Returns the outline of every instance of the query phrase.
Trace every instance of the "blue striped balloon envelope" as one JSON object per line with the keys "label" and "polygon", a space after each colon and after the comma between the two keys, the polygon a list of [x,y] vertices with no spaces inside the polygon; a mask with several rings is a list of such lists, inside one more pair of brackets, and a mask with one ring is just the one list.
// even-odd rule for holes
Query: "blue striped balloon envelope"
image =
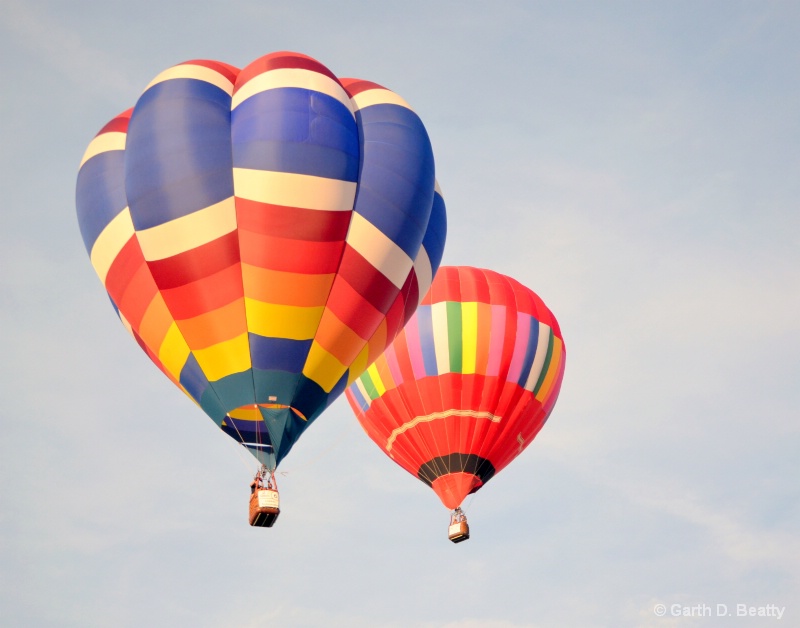
{"label": "blue striped balloon envelope", "polygon": [[441,260],[446,230],[445,206],[436,184],[432,148],[422,121],[400,96],[372,82],[338,78],[320,62],[298,53],[282,52],[266,55],[241,70],[220,62],[199,60],[179,64],[155,76],[133,108],[110,121],[89,144],[78,173],[76,200],[80,229],[92,262],[124,326],[157,367],[227,433],[273,471],[310,423],[383,352],[410,318],[431,283]]}

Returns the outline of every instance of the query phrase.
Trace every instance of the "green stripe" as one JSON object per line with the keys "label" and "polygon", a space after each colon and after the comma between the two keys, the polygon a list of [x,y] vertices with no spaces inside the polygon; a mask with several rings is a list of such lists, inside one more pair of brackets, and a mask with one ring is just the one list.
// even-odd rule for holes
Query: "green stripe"
{"label": "green stripe", "polygon": [[375,386],[369,373],[365,371],[360,377],[361,380],[364,385],[365,389],[371,400],[375,400],[379,398],[379,395],[376,386]]}
{"label": "green stripe", "polygon": [[462,318],[461,303],[455,302],[447,302],[447,322],[448,334],[449,356],[450,372],[457,373],[462,373]]}
{"label": "green stripe", "polygon": [[553,340],[554,336],[553,335],[552,329],[549,329],[548,336],[548,347],[546,357],[536,385],[533,391],[534,397],[538,393],[549,370],[550,364],[552,358],[554,341]]}

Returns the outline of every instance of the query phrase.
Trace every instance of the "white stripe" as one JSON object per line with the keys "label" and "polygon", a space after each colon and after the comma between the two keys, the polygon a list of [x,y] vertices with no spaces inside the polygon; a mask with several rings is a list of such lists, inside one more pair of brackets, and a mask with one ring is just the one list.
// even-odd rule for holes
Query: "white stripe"
{"label": "white stripe", "polygon": [[373,105],[386,104],[398,105],[413,111],[410,105],[401,97],[395,93],[385,88],[374,88],[359,93],[352,98],[356,111]]}
{"label": "white stripe", "polygon": [[423,422],[428,422],[453,416],[466,416],[476,418],[483,418],[495,423],[501,422],[502,418],[487,411],[477,411],[461,409],[454,409],[435,413],[424,416],[417,417],[392,431],[385,447],[387,451],[391,451],[394,442],[399,435]]}
{"label": "white stripe", "polygon": [[537,382],[542,370],[546,357],[550,334],[550,327],[539,321],[539,327],[537,345],[535,356],[528,378],[524,387],[524,389],[532,392]]}
{"label": "white stripe", "polygon": [[353,182],[301,174],[234,168],[233,173],[235,195],[241,198],[258,202],[277,205],[327,211],[351,211],[353,207],[357,183]]}
{"label": "white stripe", "polygon": [[398,289],[402,288],[413,265],[411,258],[387,236],[360,214],[354,212],[346,240],[348,244],[368,261],[373,266],[393,283]]}
{"label": "white stripe", "polygon": [[332,97],[341,102],[354,115],[353,105],[350,98],[340,84],[329,77],[316,71],[296,68],[281,68],[267,71],[254,77],[240,87],[233,96],[231,106],[233,110],[250,97],[268,90],[282,88],[299,88],[319,92]]}
{"label": "white stripe", "polygon": [[[356,386],[363,396],[366,402],[368,409],[371,405],[372,401],[371,396],[367,392],[366,388],[363,382],[359,376],[355,381]],[[363,407],[362,410],[366,410]]]}
{"label": "white stripe", "polygon": [[212,241],[235,230],[237,226],[235,203],[233,196],[203,209],[148,229],[137,231],[137,235],[145,260],[152,261],[168,258],[192,249]]}
{"label": "white stripe", "polygon": [[91,262],[104,286],[110,267],[121,250],[134,235],[134,228],[129,209],[125,207],[103,230],[95,241],[90,254]]}
{"label": "white stripe", "polygon": [[421,245],[414,264],[414,270],[416,275],[419,291],[419,302],[421,303],[431,286],[433,278],[432,266],[425,247]]}
{"label": "white stripe", "polygon": [[447,320],[447,302],[438,302],[431,306],[433,336],[437,367],[439,375],[450,372],[449,351],[449,338]]}
{"label": "white stripe", "polygon": [[194,79],[204,81],[213,85],[219,88],[229,95],[233,93],[233,84],[227,77],[212,69],[204,66],[189,64],[183,64],[174,66],[158,74],[145,88],[145,92],[153,86],[164,81],[175,79]]}
{"label": "white stripe", "polygon": [[268,444],[253,443],[247,442],[243,442],[242,444],[248,447],[273,448],[272,447],[272,446]]}
{"label": "white stripe", "polygon": [[91,141],[87,148],[79,165],[79,168],[91,158],[101,153],[117,150],[124,150],[125,148],[127,134],[120,132],[108,132],[97,136]]}

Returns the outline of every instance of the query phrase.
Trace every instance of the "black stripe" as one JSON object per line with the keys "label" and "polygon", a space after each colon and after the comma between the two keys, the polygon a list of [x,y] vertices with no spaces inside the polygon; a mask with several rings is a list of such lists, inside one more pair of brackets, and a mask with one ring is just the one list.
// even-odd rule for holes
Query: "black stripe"
{"label": "black stripe", "polygon": [[475,454],[467,454],[455,453],[448,455],[431,459],[420,467],[417,473],[418,478],[430,486],[434,480],[446,474],[462,472],[475,474],[484,484],[495,474],[495,469],[490,461]]}

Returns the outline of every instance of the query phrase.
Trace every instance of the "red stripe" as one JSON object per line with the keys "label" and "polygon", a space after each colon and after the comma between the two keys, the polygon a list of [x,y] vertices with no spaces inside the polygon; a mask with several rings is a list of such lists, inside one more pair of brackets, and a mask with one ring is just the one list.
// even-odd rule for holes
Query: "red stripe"
{"label": "red stripe", "polygon": [[134,234],[121,249],[113,261],[106,276],[105,287],[114,302],[118,304],[124,295],[124,291],[131,279],[139,269],[144,262],[143,256],[138,241]]}
{"label": "red stripe", "polygon": [[[326,307],[343,323],[359,336],[366,340],[371,337],[384,317],[383,313],[377,310],[340,276],[337,276],[327,302]],[[326,324],[326,316],[322,317],[321,325]]]}
{"label": "red stripe", "polygon": [[266,269],[305,274],[328,274],[337,272],[344,245],[342,241],[328,242],[310,242],[270,236],[252,232],[239,228],[239,235],[241,246],[241,258],[243,263]]}
{"label": "red stripe", "polygon": [[166,259],[147,262],[158,287],[162,290],[173,288],[193,282],[216,273],[239,262],[239,240],[236,230],[210,242]]}
{"label": "red stripe", "polygon": [[353,78],[342,78],[340,81],[346,92],[351,98],[360,93],[372,89],[387,89],[382,86],[373,82],[365,80]]}
{"label": "red stripe", "polygon": [[416,273],[412,267],[412,271],[407,278],[401,293],[401,295],[404,300],[404,315],[402,325],[405,325],[417,309],[419,301],[419,285]]}
{"label": "red stripe", "polygon": [[139,330],[144,315],[158,291],[146,264],[142,258],[141,266],[130,279],[120,300],[116,301],[119,309],[135,330]]}
{"label": "red stripe", "polygon": [[[397,287],[354,249],[346,243],[338,273],[362,298],[368,302],[378,311],[384,313],[388,311],[399,291]],[[332,292],[336,291],[338,283],[334,283]]]}
{"label": "red stripe", "polygon": [[175,320],[189,319],[202,314],[215,310],[236,300],[243,297],[241,265],[238,263],[197,281],[176,288],[160,290],[168,309]]}
{"label": "red stripe", "polygon": [[219,73],[229,80],[231,84],[235,83],[236,79],[240,72],[240,70],[236,67],[223,62],[212,60],[196,59],[181,63],[180,65],[193,65],[205,67],[213,70]]}
{"label": "red stripe", "polygon": [[254,61],[241,70],[237,78],[234,93],[254,77],[271,70],[288,68],[293,69],[303,69],[317,72],[329,77],[338,83],[338,78],[325,66],[311,57],[298,53],[286,51],[281,51],[266,55]]}
{"label": "red stripe", "polygon": [[131,108],[120,114],[107,123],[97,134],[98,136],[105,133],[112,132],[120,132],[127,133],[129,123],[133,108]]}
{"label": "red stripe", "polygon": [[344,241],[348,230],[352,212],[322,211],[262,203],[237,197],[235,201],[238,227],[242,229],[259,234],[299,240],[323,242]]}

